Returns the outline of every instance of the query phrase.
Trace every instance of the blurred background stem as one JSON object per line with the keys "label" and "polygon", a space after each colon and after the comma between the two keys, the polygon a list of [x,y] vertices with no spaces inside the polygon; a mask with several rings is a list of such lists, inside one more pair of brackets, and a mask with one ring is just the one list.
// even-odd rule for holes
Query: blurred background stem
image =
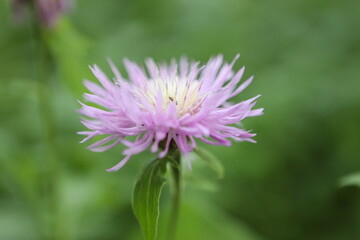
{"label": "blurred background stem", "polygon": [[36,65],[36,75],[38,90],[37,88],[39,107],[39,112],[43,134],[44,154],[41,160],[40,180],[40,184],[42,203],[41,219],[44,221],[40,230],[43,239],[50,239],[59,240],[64,239],[64,230],[60,228],[59,205],[59,188],[58,184],[59,172],[59,152],[57,146],[56,139],[57,137],[55,119],[53,108],[52,94],[51,92],[52,86],[51,81],[52,61],[51,56],[44,38],[44,31],[46,31],[41,25],[41,24],[34,16],[33,21],[32,32],[34,44],[34,54]]}

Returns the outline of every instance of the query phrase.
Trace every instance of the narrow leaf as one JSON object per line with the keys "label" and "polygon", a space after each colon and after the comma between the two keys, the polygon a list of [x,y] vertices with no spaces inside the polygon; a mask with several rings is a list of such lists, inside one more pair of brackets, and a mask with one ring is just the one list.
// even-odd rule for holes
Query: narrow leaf
{"label": "narrow leaf", "polygon": [[351,186],[356,186],[360,187],[360,172],[356,172],[345,176],[340,179],[340,187]]}
{"label": "narrow leaf", "polygon": [[197,155],[209,165],[209,167],[213,169],[216,174],[217,172],[218,178],[223,178],[224,176],[224,168],[221,162],[217,159],[215,155],[214,155],[209,151],[204,148],[202,148],[198,146],[194,151]]}
{"label": "narrow leaf", "polygon": [[159,214],[159,201],[161,193],[162,188],[165,182],[164,176],[166,169],[166,159],[156,159],[149,163],[139,177],[135,184],[133,195],[133,199],[132,203],[133,211],[139,223],[143,233],[145,240],[152,240],[156,239]]}

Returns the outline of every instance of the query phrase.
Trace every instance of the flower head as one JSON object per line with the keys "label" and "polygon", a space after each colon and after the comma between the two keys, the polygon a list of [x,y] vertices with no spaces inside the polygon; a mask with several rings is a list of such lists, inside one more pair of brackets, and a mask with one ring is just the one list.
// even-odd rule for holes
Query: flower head
{"label": "flower head", "polygon": [[25,11],[28,5],[32,5],[35,9],[36,13],[36,17],[38,18],[39,22],[45,26],[50,28],[54,26],[62,13],[66,12],[70,7],[72,0],[11,0],[11,4],[14,17],[16,21],[23,21],[24,19]]}
{"label": "flower head", "polygon": [[70,6],[70,0],[37,0],[36,3],[37,10],[39,17],[44,24],[49,27],[53,27],[57,21],[60,15],[68,10]]}
{"label": "flower head", "polygon": [[[169,65],[163,64],[157,64],[151,59],[146,60],[147,72],[136,64],[128,60],[124,60],[129,80],[125,80],[111,61],[110,64],[115,77],[113,82],[95,65],[91,69],[102,86],[87,80],[83,83],[92,94],[85,93],[84,98],[88,101],[99,105],[101,109],[86,105],[80,102],[82,106],[80,113],[86,117],[82,122],[90,131],[79,132],[79,134],[86,135],[84,142],[97,135],[103,135],[107,137],[87,147],[92,151],[101,152],[111,148],[120,143],[128,147],[122,152],[126,157],[108,171],[116,171],[126,164],[131,156],[150,148],[152,153],[158,153],[159,158],[166,156],[172,141],[183,154],[191,152],[196,146],[195,138],[209,144],[231,146],[231,140],[256,142],[251,138],[256,135],[233,125],[248,117],[262,115],[263,109],[252,109],[258,96],[233,105],[229,100],[243,91],[251,83],[253,76],[238,86],[244,72],[244,67],[234,73],[232,68],[239,55],[230,64],[222,62],[224,58],[220,55],[209,60],[206,65],[199,67],[199,62],[189,62],[185,57],[181,58],[179,64],[174,60]],[[127,137],[134,136],[136,140],[130,141]]]}

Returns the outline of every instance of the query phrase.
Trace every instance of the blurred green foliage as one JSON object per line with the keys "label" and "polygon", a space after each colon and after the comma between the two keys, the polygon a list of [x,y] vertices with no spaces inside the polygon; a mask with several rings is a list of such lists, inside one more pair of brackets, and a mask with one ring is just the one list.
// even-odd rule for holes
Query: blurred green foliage
{"label": "blurred green foliage", "polygon": [[[245,76],[255,75],[255,82],[235,101],[239,101],[262,93],[257,105],[265,108],[265,115],[244,122],[246,128],[257,132],[257,144],[245,143],[235,144],[231,147],[207,147],[225,164],[225,178],[221,180],[199,160],[194,159],[192,172],[187,172],[178,239],[200,240],[205,239],[242,240],[265,239],[288,240],[353,240],[360,239],[360,190],[356,184],[344,184],[349,175],[360,171],[360,11],[360,1],[293,0],[289,1],[252,0],[110,0],[106,1],[78,0],[69,14],[61,20],[56,28],[44,34],[44,45],[51,54],[52,66],[46,90],[53,115],[55,132],[52,141],[56,141],[58,166],[56,175],[49,175],[45,128],[40,115],[36,67],[39,63],[31,20],[16,25],[12,20],[8,1],[2,0],[0,6],[0,239],[11,240],[60,239],[141,239],[141,233],[131,210],[131,190],[139,170],[152,156],[147,152],[135,157],[116,174],[103,171],[121,160],[121,147],[102,153],[91,153],[78,143],[82,139],[74,132],[84,129],[79,122],[77,98],[83,93],[82,78],[94,80],[87,66],[96,63],[110,74],[106,58],[110,58],[123,70],[121,61],[125,56],[140,63],[148,55],[159,61],[166,61],[185,54],[204,63],[212,55],[223,53],[229,62],[237,53],[243,54],[235,68],[247,65]],[[166,222],[168,203],[166,191],[162,200],[164,213],[159,222]]]}

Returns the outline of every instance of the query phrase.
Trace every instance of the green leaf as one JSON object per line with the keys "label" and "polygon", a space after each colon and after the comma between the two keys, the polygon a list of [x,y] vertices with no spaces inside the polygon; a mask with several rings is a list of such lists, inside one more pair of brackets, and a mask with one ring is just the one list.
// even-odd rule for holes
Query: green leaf
{"label": "green leaf", "polygon": [[202,148],[198,146],[194,151],[197,155],[209,165],[209,167],[213,169],[216,174],[217,172],[218,178],[223,178],[224,176],[224,168],[221,162],[217,159],[215,155],[214,155],[209,151],[204,148]]}
{"label": "green leaf", "polygon": [[340,179],[340,187],[351,186],[356,186],[360,187],[360,172],[356,172],[345,176]]}
{"label": "green leaf", "polygon": [[164,176],[166,169],[166,159],[155,159],[147,165],[136,182],[135,187],[133,193],[133,199],[132,203],[133,211],[139,223],[143,233],[145,240],[152,240],[156,239],[157,232],[157,228],[159,216],[159,201],[162,188],[165,182]]}

